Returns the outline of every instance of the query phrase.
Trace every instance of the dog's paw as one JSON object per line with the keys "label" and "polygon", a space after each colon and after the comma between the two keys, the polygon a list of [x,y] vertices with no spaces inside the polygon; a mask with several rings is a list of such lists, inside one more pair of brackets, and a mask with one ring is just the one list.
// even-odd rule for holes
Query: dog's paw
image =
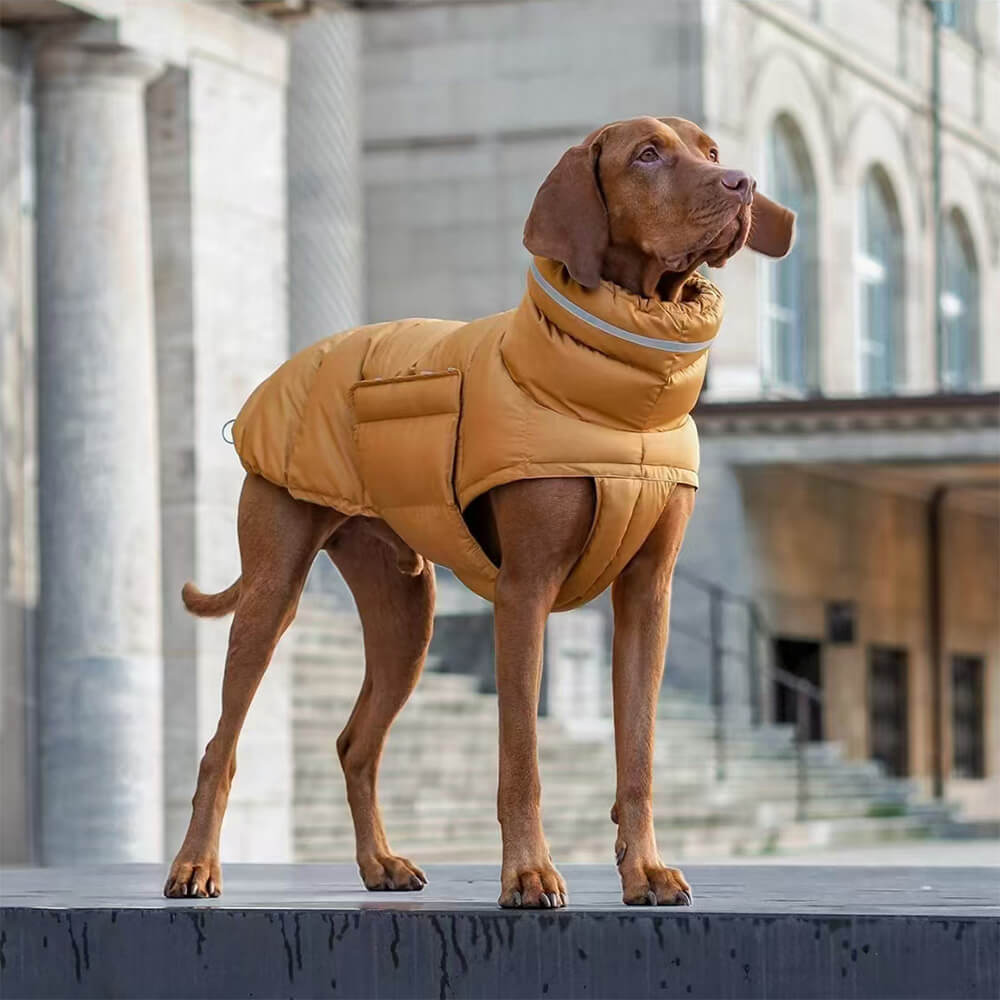
{"label": "dog's paw", "polygon": [[568,902],[568,894],[565,882],[560,874],[550,862],[514,872],[501,874],[502,890],[498,902],[502,908],[564,908]]}
{"label": "dog's paw", "polygon": [[221,867],[217,857],[206,855],[202,857],[190,857],[185,853],[177,857],[172,865],[163,890],[164,897],[173,898],[214,898],[220,896],[222,891]]}
{"label": "dog's paw", "polygon": [[385,854],[381,854],[358,864],[364,886],[370,891],[420,891],[427,883],[427,879],[422,870],[406,858]]}
{"label": "dog's paw", "polygon": [[659,863],[645,864],[639,863],[626,868],[622,865],[621,872],[623,891],[623,902],[628,905],[644,905],[691,906],[693,901],[690,885],[678,869],[667,867]]}

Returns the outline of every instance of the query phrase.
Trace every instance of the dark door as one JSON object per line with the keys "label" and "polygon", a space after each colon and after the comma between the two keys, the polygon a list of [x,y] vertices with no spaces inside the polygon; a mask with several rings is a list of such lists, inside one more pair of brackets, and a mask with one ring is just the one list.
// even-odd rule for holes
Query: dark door
{"label": "dark door", "polygon": [[981,778],[985,776],[983,681],[984,664],[982,657],[968,656],[954,656],[952,662],[952,728],[953,750],[952,775],[958,778]]}
{"label": "dark door", "polygon": [[884,763],[889,774],[902,777],[908,774],[909,763],[908,744],[908,656],[906,650],[888,647],[872,646],[869,655],[869,700],[871,757]]}
{"label": "dark door", "polygon": [[[775,665],[790,674],[809,682],[822,691],[821,656],[821,644],[815,641],[779,638],[774,643]],[[775,679],[773,690],[774,720],[779,723],[797,724],[797,691]],[[810,741],[823,740],[822,704],[810,698],[807,725],[807,736]]]}

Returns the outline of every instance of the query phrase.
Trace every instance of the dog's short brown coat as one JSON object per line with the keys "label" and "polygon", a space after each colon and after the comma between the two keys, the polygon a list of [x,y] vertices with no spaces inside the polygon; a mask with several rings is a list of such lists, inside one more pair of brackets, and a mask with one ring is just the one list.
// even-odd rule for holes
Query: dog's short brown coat
{"label": "dog's short brown coat", "polygon": [[[355,707],[337,743],[356,835],[357,862],[368,889],[419,890],[427,881],[414,862],[393,853],[384,830],[376,797],[376,773],[388,730],[419,678],[431,634],[434,602],[434,570],[383,522],[296,500],[284,490],[251,473],[245,481],[237,513],[242,575],[227,591],[209,596],[186,584],[184,602],[195,615],[234,613],[223,683],[221,718],[201,762],[190,825],[164,885],[166,896],[218,896],[222,887],[218,839],[233,776],[238,735],[274,648],[293,618],[310,565],[322,549],[334,560],[354,595],[364,630],[366,672]],[[525,227],[525,244],[532,253],[561,261],[580,284],[592,288],[604,278],[640,295],[676,299],[687,277],[703,262],[719,267],[745,244],[772,256],[782,256],[791,244],[793,215],[756,193],[754,181],[745,173],[721,166],[715,142],[686,119],[639,118],[606,125],[566,152],[539,190]],[[509,907],[559,907],[567,902],[566,885],[550,857],[541,822],[536,726],[545,621],[563,582],[582,552],[594,515],[594,490],[590,479],[525,479],[491,490],[473,512],[473,530],[499,569],[495,601],[496,675],[499,704],[500,766],[497,810],[503,839],[500,904]],[[617,827],[615,850],[626,904],[689,904],[692,891],[681,873],[660,859],[653,828],[652,765],[656,705],[664,663],[672,573],[695,498],[692,487],[677,486],[641,549],[611,586],[614,615],[613,683],[617,789],[610,816]]]}

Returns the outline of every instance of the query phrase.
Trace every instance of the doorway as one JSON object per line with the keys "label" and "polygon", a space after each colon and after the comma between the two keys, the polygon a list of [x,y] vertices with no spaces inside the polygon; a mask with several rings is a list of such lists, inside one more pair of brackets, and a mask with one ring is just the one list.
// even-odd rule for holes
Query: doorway
{"label": "doorway", "polygon": [[952,776],[958,778],[985,778],[985,746],[984,657],[957,655],[952,658]]}
{"label": "doorway", "polygon": [[871,757],[882,762],[890,776],[903,777],[909,773],[908,719],[908,655],[905,649],[877,646],[872,646],[869,655],[869,702]]}
{"label": "doorway", "polygon": [[[783,638],[777,638],[774,642],[774,653],[776,666],[794,676],[810,683],[822,692],[821,644],[817,641]],[[797,692],[776,680],[773,684],[773,717],[777,723],[797,725]],[[823,740],[822,704],[809,698],[809,713],[807,721],[807,738],[810,742]]]}

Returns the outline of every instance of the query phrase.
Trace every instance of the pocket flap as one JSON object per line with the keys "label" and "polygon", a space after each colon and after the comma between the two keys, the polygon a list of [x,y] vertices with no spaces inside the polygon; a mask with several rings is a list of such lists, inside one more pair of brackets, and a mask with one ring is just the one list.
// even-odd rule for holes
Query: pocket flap
{"label": "pocket flap", "polygon": [[456,369],[443,372],[419,373],[392,378],[368,380],[356,383],[351,390],[356,422],[363,423],[385,420],[405,419],[455,413],[460,410],[460,397],[461,375]]}

